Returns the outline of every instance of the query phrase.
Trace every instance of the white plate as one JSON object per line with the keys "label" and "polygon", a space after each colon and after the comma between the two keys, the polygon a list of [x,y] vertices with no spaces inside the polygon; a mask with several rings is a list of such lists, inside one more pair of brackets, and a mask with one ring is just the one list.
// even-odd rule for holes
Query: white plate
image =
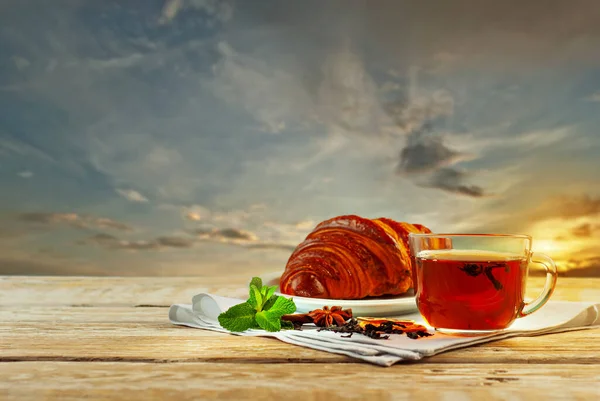
{"label": "white plate", "polygon": [[279,272],[263,275],[263,285],[277,285],[276,294],[284,296],[293,299],[297,307],[297,312],[304,313],[327,306],[340,306],[344,309],[351,308],[354,316],[373,317],[393,317],[415,312],[417,308],[413,290],[411,289],[408,293],[398,296],[392,296],[372,298],[364,300],[354,300],[328,299],[301,297],[279,293],[279,280],[281,273]]}

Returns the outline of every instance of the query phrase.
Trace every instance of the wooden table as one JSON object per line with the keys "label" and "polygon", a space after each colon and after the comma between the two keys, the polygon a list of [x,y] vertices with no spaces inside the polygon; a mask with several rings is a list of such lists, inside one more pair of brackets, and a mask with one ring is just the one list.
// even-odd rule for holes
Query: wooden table
{"label": "wooden table", "polygon": [[[244,296],[246,277],[116,278],[0,277],[0,400],[143,399],[203,400],[210,399],[254,400],[267,398],[291,400],[392,400],[396,399],[427,400],[520,400],[562,399],[591,400],[600,399],[600,329],[589,330],[535,337],[514,338],[441,354],[416,363],[401,363],[385,369],[342,356],[289,345],[275,339],[242,337],[170,325],[167,319],[167,308],[172,303],[189,303],[193,294],[203,291]],[[600,301],[600,279],[561,278],[553,299]],[[533,278],[528,291],[531,296],[539,292],[543,282]]]}

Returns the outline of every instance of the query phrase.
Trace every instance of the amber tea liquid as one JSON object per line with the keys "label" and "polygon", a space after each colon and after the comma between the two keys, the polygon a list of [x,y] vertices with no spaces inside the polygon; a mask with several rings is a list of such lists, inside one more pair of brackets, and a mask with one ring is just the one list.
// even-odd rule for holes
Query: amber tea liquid
{"label": "amber tea liquid", "polygon": [[431,327],[459,330],[497,330],[506,328],[517,318],[524,304],[525,281],[527,277],[527,259],[522,255],[487,251],[459,250],[424,250],[416,256],[416,271],[418,283],[417,304],[422,315]]}

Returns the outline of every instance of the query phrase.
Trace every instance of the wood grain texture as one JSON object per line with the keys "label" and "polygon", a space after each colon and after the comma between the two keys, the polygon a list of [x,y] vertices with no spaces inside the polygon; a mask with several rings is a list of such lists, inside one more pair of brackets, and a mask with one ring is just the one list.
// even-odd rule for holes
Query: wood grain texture
{"label": "wood grain texture", "polygon": [[[0,311],[0,337],[5,340],[0,345],[0,360],[63,360],[67,361],[84,360],[112,361],[119,360],[156,362],[191,361],[237,361],[258,359],[262,362],[282,363],[290,361],[325,362],[358,362],[346,357],[289,345],[272,338],[239,337],[226,334],[171,325],[167,319],[167,308],[126,308],[59,307],[55,308],[28,308]],[[560,363],[600,363],[600,329],[531,337],[521,337],[488,343],[462,350],[445,353],[427,359],[422,363],[501,363],[505,361],[515,362]]]}
{"label": "wood grain texture", "polygon": [[[352,400],[375,398],[379,400],[414,399],[484,400],[573,399],[590,400],[600,398],[600,330],[587,330],[542,336],[514,338],[444,353],[415,363],[402,363],[389,368],[380,368],[342,356],[295,346],[270,338],[241,337],[201,330],[172,326],[167,319],[167,305],[177,302],[189,303],[192,295],[202,291],[245,297],[247,280],[243,277],[183,278],[158,278],[0,277],[0,400],[156,399],[249,399],[328,400],[341,398]],[[598,301],[600,297],[600,279],[560,278],[553,300]],[[528,290],[528,296],[533,297],[542,289],[543,279],[532,278]]]}
{"label": "wood grain texture", "polygon": [[395,365],[391,369],[362,364],[332,364],[310,365],[293,363],[271,367],[242,364],[200,363],[149,364],[143,363],[93,363],[20,362],[0,364],[0,391],[7,395],[5,400],[33,400],[42,395],[46,398],[66,400],[87,399],[168,399],[187,400],[208,399],[255,400],[259,399],[312,400],[330,400],[334,399],[355,400],[375,399],[380,400],[526,400],[537,399],[541,396],[547,400],[595,400],[600,396],[600,372],[598,367],[582,369],[580,365],[499,364],[421,365]]}
{"label": "wood grain texture", "polygon": [[200,292],[207,292],[224,295],[244,297],[247,293],[247,284],[251,278],[241,276],[219,277],[176,277],[172,278],[158,277],[30,277],[18,276],[14,277],[0,277],[0,305],[4,306],[13,305],[72,305],[87,306],[118,305],[126,306],[143,305],[158,305],[167,306],[174,303],[189,303],[192,296]]}

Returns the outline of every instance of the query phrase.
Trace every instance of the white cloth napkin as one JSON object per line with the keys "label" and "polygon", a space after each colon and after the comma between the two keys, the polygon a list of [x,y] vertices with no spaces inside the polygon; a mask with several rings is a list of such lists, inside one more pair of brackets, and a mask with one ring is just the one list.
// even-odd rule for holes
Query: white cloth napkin
{"label": "white cloth napkin", "polygon": [[[392,335],[386,340],[376,340],[360,334],[355,334],[345,339],[340,332],[319,331],[311,325],[305,325],[302,330],[286,330],[274,333],[251,329],[241,333],[231,333],[244,336],[260,336],[273,337],[288,343],[352,357],[381,366],[390,366],[402,360],[417,360],[446,351],[500,339],[518,336],[531,336],[597,327],[600,327],[600,303],[550,301],[541,309],[525,318],[517,319],[511,327],[498,333],[474,336],[454,336],[431,331],[435,335],[414,340],[404,335]],[[177,304],[170,306],[169,318],[172,324],[229,333],[219,325],[217,318],[219,314],[234,305],[244,302],[245,300],[202,293],[193,297],[191,305]],[[411,319],[423,324],[423,320],[418,314],[403,315],[401,319]]]}

